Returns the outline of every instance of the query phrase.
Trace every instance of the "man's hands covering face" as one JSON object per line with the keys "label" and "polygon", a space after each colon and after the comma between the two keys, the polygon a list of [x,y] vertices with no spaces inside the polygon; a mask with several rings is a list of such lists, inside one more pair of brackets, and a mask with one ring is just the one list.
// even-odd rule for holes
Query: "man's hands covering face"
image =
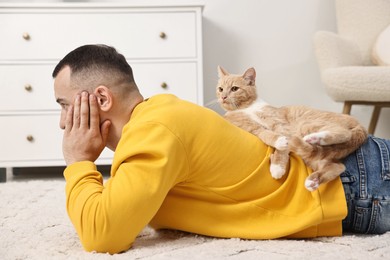
{"label": "man's hands covering face", "polygon": [[105,148],[111,122],[107,120],[100,124],[99,110],[96,97],[93,95],[86,92],[77,95],[75,99],[74,105],[69,108],[66,115],[65,127],[63,139],[63,154],[67,165],[81,161],[90,161],[94,162]]}

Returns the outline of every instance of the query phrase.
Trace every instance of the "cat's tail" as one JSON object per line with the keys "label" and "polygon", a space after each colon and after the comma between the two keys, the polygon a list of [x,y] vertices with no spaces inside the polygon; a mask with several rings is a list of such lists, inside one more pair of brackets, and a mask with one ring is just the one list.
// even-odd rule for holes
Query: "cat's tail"
{"label": "cat's tail", "polygon": [[351,129],[352,135],[353,137],[347,144],[350,149],[349,148],[349,153],[354,151],[360,147],[367,139],[368,137],[368,133],[367,131],[362,125],[358,124],[353,128]]}

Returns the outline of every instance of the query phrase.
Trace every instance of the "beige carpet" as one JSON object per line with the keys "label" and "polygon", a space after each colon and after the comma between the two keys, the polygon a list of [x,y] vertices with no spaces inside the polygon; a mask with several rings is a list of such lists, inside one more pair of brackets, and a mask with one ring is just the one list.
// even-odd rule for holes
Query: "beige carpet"
{"label": "beige carpet", "polygon": [[139,236],[132,249],[124,253],[117,255],[100,254],[84,252],[80,244],[77,236],[66,214],[65,207],[64,180],[32,180],[28,181],[10,181],[6,183],[0,183],[0,260],[17,259],[187,259],[327,259],[390,259],[390,232],[379,236],[349,235],[336,238],[322,238],[311,240],[290,240],[252,241],[236,239],[217,239],[179,232],[169,231],[155,232],[147,227]]}

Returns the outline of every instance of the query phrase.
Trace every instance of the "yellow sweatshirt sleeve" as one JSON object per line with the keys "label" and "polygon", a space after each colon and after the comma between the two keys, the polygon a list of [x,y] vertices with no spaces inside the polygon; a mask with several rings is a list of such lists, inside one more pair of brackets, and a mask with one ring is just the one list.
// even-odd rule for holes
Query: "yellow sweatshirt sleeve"
{"label": "yellow sweatshirt sleeve", "polygon": [[[67,208],[68,214],[77,231],[84,248],[88,251],[93,251],[115,253],[129,249],[138,233],[144,228],[156,213],[170,189],[188,174],[188,164],[185,151],[179,139],[162,125],[151,123],[137,125],[136,131],[123,131],[123,137],[117,148],[111,171],[112,176],[103,187],[102,175],[97,171],[94,162],[80,162],[72,164],[65,169]],[[170,155],[168,159],[166,150],[170,149]],[[144,133],[136,135],[130,133]]]}

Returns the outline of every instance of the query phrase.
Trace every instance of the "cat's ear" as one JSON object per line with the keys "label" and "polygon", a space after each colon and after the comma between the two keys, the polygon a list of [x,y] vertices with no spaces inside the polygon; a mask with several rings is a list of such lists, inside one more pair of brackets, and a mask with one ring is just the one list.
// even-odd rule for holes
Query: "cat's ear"
{"label": "cat's ear", "polygon": [[256,73],[255,69],[252,66],[251,68],[247,69],[245,73],[244,72],[243,77],[248,84],[251,85],[255,85]]}
{"label": "cat's ear", "polygon": [[224,76],[229,75],[229,73],[224,69],[220,66],[218,66],[218,74],[219,78],[220,78]]}

